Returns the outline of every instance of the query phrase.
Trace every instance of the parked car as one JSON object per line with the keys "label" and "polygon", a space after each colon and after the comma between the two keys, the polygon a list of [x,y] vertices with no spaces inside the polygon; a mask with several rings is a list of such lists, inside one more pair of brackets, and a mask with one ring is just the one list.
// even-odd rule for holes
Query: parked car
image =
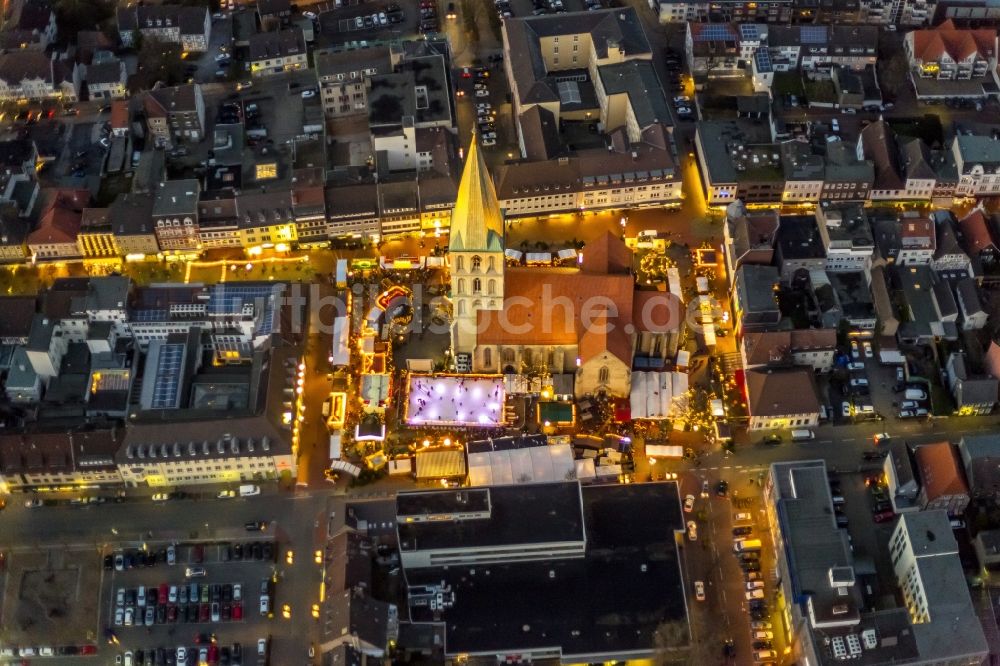
{"label": "parked car", "polygon": [[705,601],[705,587],[703,581],[694,581],[695,598],[699,601]]}
{"label": "parked car", "polygon": [[686,525],[687,529],[687,536],[690,541],[697,541],[697,525],[694,520],[689,520]]}
{"label": "parked car", "polygon": [[691,494],[687,494],[685,498],[684,503],[684,512],[688,513],[692,512],[694,507],[695,501],[695,496]]}

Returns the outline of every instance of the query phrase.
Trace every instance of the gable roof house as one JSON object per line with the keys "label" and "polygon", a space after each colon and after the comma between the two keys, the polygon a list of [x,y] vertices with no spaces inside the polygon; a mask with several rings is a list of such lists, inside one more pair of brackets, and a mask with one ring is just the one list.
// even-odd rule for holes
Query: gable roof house
{"label": "gable roof house", "polygon": [[[909,32],[904,37],[904,49],[910,64],[910,76],[916,90],[918,99],[938,98],[955,96],[984,97],[989,90],[995,90],[997,85],[996,71],[997,63],[997,31],[989,28],[973,29],[958,29],[952,20],[948,19],[939,25]],[[963,86],[948,85],[960,82],[968,82]]]}
{"label": "gable roof house", "polygon": [[954,352],[947,357],[945,369],[948,381],[948,386],[951,391],[957,407],[957,415],[985,415],[991,412],[998,399],[998,380],[993,377],[977,372],[978,368],[970,367],[974,363],[966,354]]}
{"label": "gable roof house", "polygon": [[20,99],[39,100],[62,97],[66,101],[75,101],[79,92],[80,74],[77,63],[52,59],[42,51],[19,51],[0,54],[0,101],[16,101]]}
{"label": "gable roof house", "polygon": [[971,259],[976,260],[983,266],[992,266],[1000,256],[1000,243],[998,245],[996,223],[992,217],[987,215],[981,207],[977,207],[959,221],[958,226],[960,235],[959,239],[965,251]]}
{"label": "gable roof house", "polygon": [[77,237],[81,227],[83,210],[89,205],[90,192],[82,189],[54,189],[42,193],[46,198],[37,227],[27,238],[27,245],[32,255],[41,259],[77,257],[79,253]]}
{"label": "gable roof house", "polygon": [[119,36],[124,46],[129,47],[134,46],[136,32],[141,33],[144,38],[179,44],[183,51],[202,52],[208,50],[211,28],[211,19],[207,6],[149,5],[139,5],[118,9],[117,20]]}
{"label": "gable roof house", "polygon": [[85,78],[91,99],[123,99],[127,94],[126,86],[127,80],[127,72],[125,62],[116,57],[112,57],[86,67],[86,73]]}
{"label": "gable roof house", "polygon": [[960,439],[958,447],[965,473],[968,487],[972,497],[980,501],[989,500],[995,503],[1000,502],[1000,434],[994,433],[973,435],[965,435]]}
{"label": "gable roof house", "polygon": [[969,492],[957,452],[950,442],[939,442],[916,447],[913,454],[921,481],[921,486],[917,500],[922,510],[945,509],[952,517],[963,514],[969,502]]}
{"label": "gable roof house", "polygon": [[749,416],[749,430],[779,429],[801,427],[812,427],[819,423],[820,407],[811,369],[795,368],[783,370],[747,370],[745,387]]}

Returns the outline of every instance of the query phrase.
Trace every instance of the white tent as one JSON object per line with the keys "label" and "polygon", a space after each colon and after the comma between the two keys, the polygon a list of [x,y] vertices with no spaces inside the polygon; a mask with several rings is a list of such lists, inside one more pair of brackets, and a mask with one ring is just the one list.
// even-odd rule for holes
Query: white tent
{"label": "white tent", "polygon": [[468,453],[469,475],[469,484],[473,486],[504,485],[552,482],[566,480],[574,469],[572,450],[568,444],[545,446],[535,446],[520,448]]}
{"label": "white tent", "polygon": [[332,339],[332,346],[329,360],[332,366],[344,366],[348,365],[350,361],[349,346],[349,338],[350,332],[349,317],[335,317]]}

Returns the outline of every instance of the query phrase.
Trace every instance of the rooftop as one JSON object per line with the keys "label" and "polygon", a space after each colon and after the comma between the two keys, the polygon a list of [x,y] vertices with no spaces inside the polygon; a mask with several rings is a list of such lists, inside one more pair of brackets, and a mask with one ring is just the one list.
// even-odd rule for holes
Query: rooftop
{"label": "rooftop", "polygon": [[[493,546],[585,540],[581,511],[580,487],[573,483],[554,483],[511,486],[497,486],[489,488],[489,518],[425,522],[399,523],[398,530],[400,548],[404,551],[473,548]],[[434,509],[414,505],[417,500],[407,497],[410,493],[399,493],[397,501],[397,514],[401,508],[411,514],[416,511],[425,513]],[[481,491],[468,491],[468,500],[479,506],[482,501]],[[424,493],[420,493],[419,503],[438,502]],[[455,491],[438,491],[457,496]],[[527,515],[533,516],[529,522],[522,518]]]}
{"label": "rooftop", "polygon": [[[406,571],[409,587],[447,583],[455,595],[454,604],[435,619],[426,607],[409,607],[412,621],[442,621],[446,627],[446,654],[500,654],[516,649],[559,647],[564,661],[601,661],[614,656],[628,654],[630,658],[652,654],[655,646],[654,633],[663,622],[686,622],[685,604],[674,534],[683,524],[676,484],[664,483],[583,487],[573,483],[529,485],[562,496],[562,485],[572,488],[569,494],[583,501],[575,509],[587,525],[588,549],[584,558],[499,565],[455,566]],[[550,505],[543,494],[530,516],[545,515],[538,508]],[[520,493],[527,489],[514,487]]]}

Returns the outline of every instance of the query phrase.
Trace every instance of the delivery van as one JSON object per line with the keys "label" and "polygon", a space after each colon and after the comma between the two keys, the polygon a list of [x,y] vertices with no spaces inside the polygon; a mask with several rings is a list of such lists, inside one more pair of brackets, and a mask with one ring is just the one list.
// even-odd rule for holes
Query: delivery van
{"label": "delivery van", "polygon": [[241,485],[239,488],[239,495],[242,497],[255,496],[260,494],[260,490],[259,486],[255,485]]}
{"label": "delivery van", "polygon": [[791,431],[791,437],[793,441],[804,441],[813,439],[815,435],[813,431],[806,429],[795,429]]}

